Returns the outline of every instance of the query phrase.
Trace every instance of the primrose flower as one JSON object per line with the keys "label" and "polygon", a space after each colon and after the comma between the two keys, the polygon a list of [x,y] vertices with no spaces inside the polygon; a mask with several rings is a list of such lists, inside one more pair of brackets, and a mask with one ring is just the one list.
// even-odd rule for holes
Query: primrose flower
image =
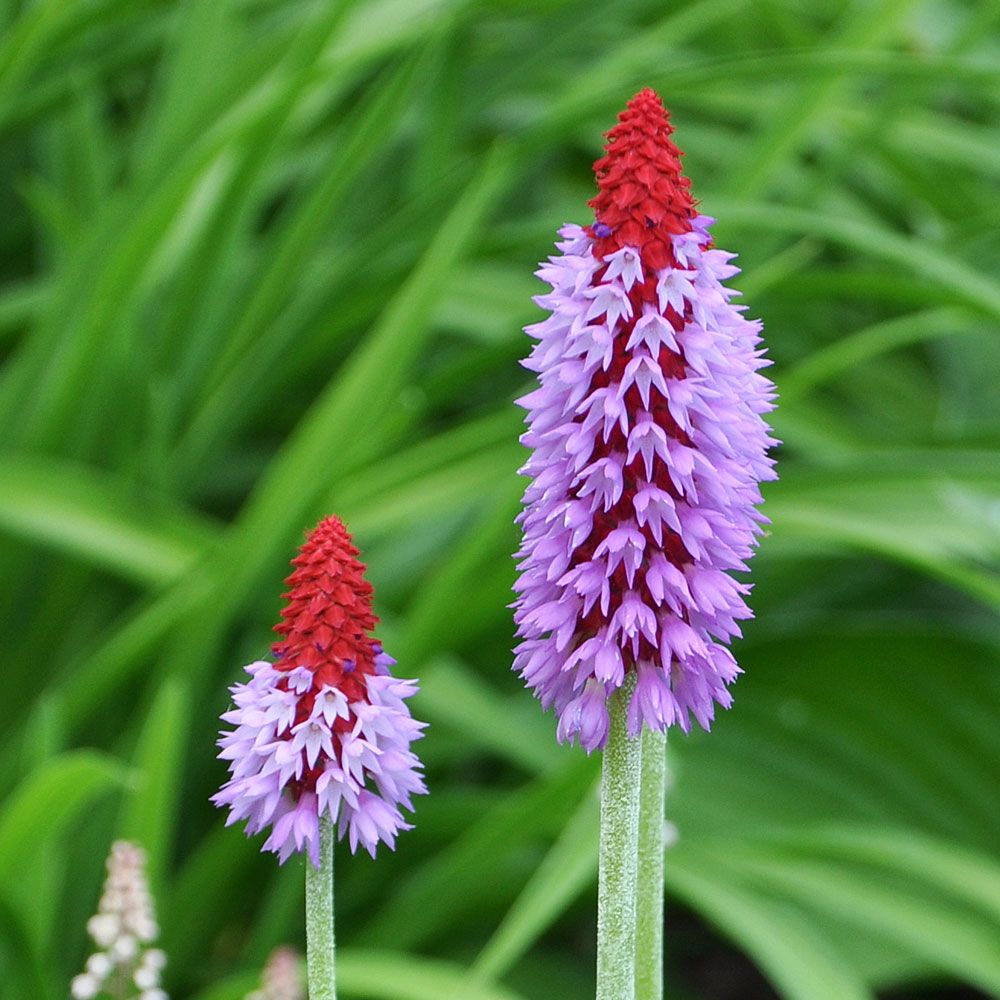
{"label": "primrose flower", "polygon": [[539,387],[518,401],[528,412],[522,442],[533,451],[521,473],[532,478],[524,497],[515,618],[519,637],[514,666],[546,708],[556,708],[559,740],[578,740],[589,751],[605,745],[609,723],[607,699],[634,672],[636,684],[628,709],[628,733],[677,725],[688,731],[691,715],[707,730],[716,704],[731,705],[728,687],[740,671],[726,644],[740,633],[738,621],[752,616],[744,599],[751,587],[728,574],[744,570],[766,520],[757,510],[760,482],[775,478],[764,414],[773,409],[774,387],[762,374],[761,323],[746,318],[723,281],[738,273],[730,254],[715,248],[708,230],[713,220],[696,211],[664,107],[651,89],[634,96],[607,137],[606,154],[595,164],[599,193],[591,202],[597,220],[590,226],[565,225],[554,255],[535,273],[552,288],[534,300],[551,315],[525,330],[537,342],[524,366],[538,374]]}
{"label": "primrose flower", "polygon": [[87,931],[98,948],[87,960],[84,972],[73,978],[69,991],[74,1000],[89,1000],[98,996],[127,997],[139,1000],[167,1000],[167,995],[160,987],[160,975],[166,961],[163,951],[150,946],[159,933],[145,871],[146,858],[144,850],[132,842],[120,840],[113,844],[107,862],[107,875],[97,913],[87,922]]}
{"label": "primrose flower", "polygon": [[372,589],[348,532],[339,518],[329,517],[319,523],[293,560],[294,571],[286,580],[288,602],[275,629],[283,638],[272,646],[276,662],[258,661],[245,668],[251,680],[231,687],[235,707],[221,717],[236,728],[222,733],[219,758],[228,761],[231,777],[211,801],[230,809],[227,825],[244,820],[248,836],[270,827],[263,849],[277,853],[282,864],[294,851],[307,851],[314,866],[319,867],[319,819],[324,816],[337,824],[339,837],[347,836],[353,853],[360,842],[373,857],[379,840],[394,848],[396,833],[409,828],[399,808],[412,810],[411,795],[425,792],[419,761],[409,745],[420,737],[424,724],[413,720],[404,701],[418,690],[415,681],[394,679],[389,669],[396,663],[370,635],[377,622],[371,608]]}

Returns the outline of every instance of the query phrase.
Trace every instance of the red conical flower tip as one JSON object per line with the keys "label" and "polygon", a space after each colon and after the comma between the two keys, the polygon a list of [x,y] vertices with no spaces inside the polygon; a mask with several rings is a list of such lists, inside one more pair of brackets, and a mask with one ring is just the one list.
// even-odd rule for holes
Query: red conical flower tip
{"label": "red conical flower tip", "polygon": [[680,160],[682,153],[669,138],[673,130],[662,102],[654,91],[648,88],[633,97],[619,117],[619,123],[607,133],[606,154],[593,164],[600,193],[588,203],[595,211],[596,221],[591,231],[595,239],[594,255],[602,258],[627,246],[638,249],[647,269],[658,270],[673,264],[670,236],[691,231],[691,219],[695,213],[689,179],[683,175]]}
{"label": "red conical flower tip", "polygon": [[277,658],[274,668],[285,672],[304,666],[316,676],[316,686],[327,684],[342,690],[351,702],[364,698],[364,678],[375,671],[374,658],[377,651],[371,633],[377,623],[371,604],[373,588],[364,578],[365,566],[358,559],[358,551],[343,523],[334,515],[319,522],[291,563],[297,568],[284,580],[290,589],[283,595],[289,602],[281,613],[282,620],[273,630],[285,637],[271,647]]}

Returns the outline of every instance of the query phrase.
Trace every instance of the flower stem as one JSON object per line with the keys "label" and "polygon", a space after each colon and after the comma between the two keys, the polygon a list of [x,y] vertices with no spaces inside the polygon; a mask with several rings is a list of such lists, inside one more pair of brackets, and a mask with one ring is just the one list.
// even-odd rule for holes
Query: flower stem
{"label": "flower stem", "polygon": [[637,847],[641,756],[639,739],[629,739],[626,728],[626,712],[636,681],[630,671],[623,686],[611,699],[609,737],[603,753],[599,861],[597,948],[597,1000],[634,1000],[637,863]]}
{"label": "flower stem", "polygon": [[639,871],[637,897],[636,960],[636,1000],[662,1000],[663,994],[664,850],[665,793],[666,785],[666,737],[664,732],[656,732],[644,727],[641,738],[642,751],[638,846]]}
{"label": "flower stem", "polygon": [[320,821],[320,865],[317,870],[308,859],[306,863],[306,925],[308,994],[311,1000],[336,1000],[335,975],[335,955],[333,902],[334,830],[330,821],[323,817]]}

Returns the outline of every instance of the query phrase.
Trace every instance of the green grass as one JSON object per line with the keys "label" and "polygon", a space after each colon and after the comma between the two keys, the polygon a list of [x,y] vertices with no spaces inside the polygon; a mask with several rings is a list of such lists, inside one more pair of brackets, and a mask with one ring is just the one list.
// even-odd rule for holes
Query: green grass
{"label": "green grass", "polygon": [[1000,128],[1000,7],[994,2],[697,0],[667,7],[647,1],[365,0],[337,4],[304,0],[0,1],[0,617],[5,624],[4,696],[0,701],[0,982],[10,1000],[59,1000],[82,963],[109,840],[120,835],[145,842],[159,906],[172,997],[242,998],[274,944],[302,944],[301,862],[280,869],[207,803],[225,775],[212,746],[228,683],[266,649],[287,562],[305,529],[326,511],[346,516],[369,563],[386,645],[424,686],[413,710],[432,724],[422,746],[432,788],[393,857],[337,858],[342,992],[387,1000],[571,1000],[593,990],[596,761],[554,743],[554,726],[510,674],[512,564],[522,456],[514,398],[527,386],[523,325],[537,318],[531,272],[564,220],[585,222],[601,135],[634,89],[654,85],[669,103],[694,189],[725,247],[739,251],[747,303],[763,320],[783,404],[776,415],[781,479],[766,492],[772,528],[754,565],[756,617],[736,651],[746,672],[712,735],[671,736],[670,814],[680,837],[667,856],[668,984],[678,1000],[715,995],[691,971],[696,955],[742,951],[782,998],[844,1000],[959,982],[1000,997],[1000,738],[1000,338]]}

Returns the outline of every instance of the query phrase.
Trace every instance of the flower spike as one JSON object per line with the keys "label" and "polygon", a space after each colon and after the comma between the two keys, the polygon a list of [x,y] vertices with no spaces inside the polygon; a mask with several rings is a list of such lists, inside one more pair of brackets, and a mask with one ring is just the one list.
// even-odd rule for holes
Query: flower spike
{"label": "flower spike", "polygon": [[92,1000],[97,997],[132,998],[136,1000],[169,1000],[160,983],[161,973],[167,961],[163,950],[152,946],[159,932],[146,873],[146,853],[140,846],[130,841],[118,840],[113,843],[106,864],[107,874],[97,913],[87,922],[87,930],[98,949],[87,959],[85,971],[72,979],[70,991],[73,1000]]}
{"label": "flower spike", "polygon": [[320,864],[320,819],[324,817],[337,824],[340,838],[347,836],[353,853],[360,842],[373,857],[379,840],[394,848],[396,833],[409,828],[399,809],[412,810],[411,795],[426,792],[411,742],[420,738],[424,724],[413,720],[404,701],[418,690],[415,681],[394,679],[390,671],[395,662],[370,635],[377,622],[371,608],[372,590],[346,528],[337,517],[327,517],[317,525],[293,561],[294,570],[286,581],[288,602],[275,629],[282,638],[273,644],[274,662],[258,661],[245,668],[251,679],[231,687],[235,707],[221,717],[236,728],[222,733],[219,758],[229,761],[230,778],[212,801],[230,809],[228,824],[246,819],[248,836],[270,827],[270,835],[262,847],[278,854],[282,863],[295,851],[307,851],[314,867]]}
{"label": "flower spike", "polygon": [[286,946],[280,946],[271,952],[263,971],[261,987],[247,994],[243,1000],[306,1000],[305,986],[300,970],[300,956],[293,949]]}
{"label": "flower spike", "polygon": [[559,740],[578,740],[588,751],[604,746],[609,732],[608,698],[633,674],[635,687],[628,708],[628,734],[678,725],[687,731],[692,716],[707,730],[717,705],[730,706],[728,686],[740,671],[726,645],[750,613],[744,599],[750,588],[728,574],[744,570],[766,520],[757,510],[760,482],[775,478],[764,414],[773,409],[774,386],[759,370],[769,364],[760,348],[760,322],[746,319],[724,281],[738,272],[731,255],[714,248],[708,229],[714,220],[697,212],[664,106],[648,88],[634,97],[607,136],[606,154],[594,164],[599,192],[591,202],[596,218],[591,226],[565,225],[557,249],[536,274],[552,288],[535,300],[550,316],[525,330],[537,342],[524,366],[538,375],[539,387],[518,402],[528,413],[522,442],[533,452],[521,472],[532,480],[525,492],[515,618],[519,637],[514,666],[546,707],[556,708]]}

